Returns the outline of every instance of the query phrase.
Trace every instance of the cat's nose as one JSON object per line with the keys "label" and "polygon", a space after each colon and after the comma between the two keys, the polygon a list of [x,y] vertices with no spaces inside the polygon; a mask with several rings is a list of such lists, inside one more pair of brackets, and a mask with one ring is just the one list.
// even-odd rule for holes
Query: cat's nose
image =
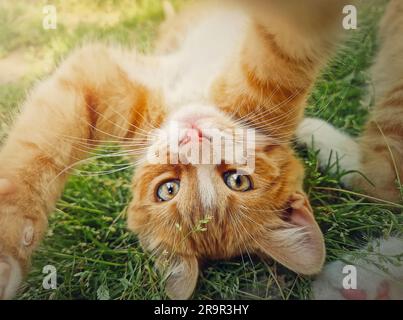
{"label": "cat's nose", "polygon": [[179,143],[181,145],[185,145],[193,141],[198,141],[200,142],[203,138],[203,133],[201,129],[194,125],[192,125],[192,127],[188,129],[187,130],[185,134],[181,139]]}

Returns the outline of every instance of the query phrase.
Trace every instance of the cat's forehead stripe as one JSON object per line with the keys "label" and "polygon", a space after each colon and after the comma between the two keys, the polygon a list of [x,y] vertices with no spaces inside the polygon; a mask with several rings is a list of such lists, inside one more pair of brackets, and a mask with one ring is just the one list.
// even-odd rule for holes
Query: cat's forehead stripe
{"label": "cat's forehead stripe", "polygon": [[214,186],[213,176],[214,170],[211,166],[205,165],[197,166],[197,174],[199,190],[200,197],[202,205],[205,209],[211,209],[216,201],[216,190]]}

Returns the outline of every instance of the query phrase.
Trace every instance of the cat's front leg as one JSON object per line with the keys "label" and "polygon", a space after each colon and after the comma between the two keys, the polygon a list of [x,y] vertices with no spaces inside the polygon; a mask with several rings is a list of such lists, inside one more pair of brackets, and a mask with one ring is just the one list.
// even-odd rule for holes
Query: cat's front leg
{"label": "cat's front leg", "polygon": [[[335,173],[339,170],[346,172],[352,172],[360,170],[361,166],[360,161],[360,146],[353,138],[342,132],[323,120],[314,118],[305,118],[299,126],[296,133],[296,137],[298,144],[303,145],[318,152],[318,158],[320,167],[324,169],[329,166],[331,171]],[[351,188],[352,184],[352,179],[355,175],[351,173],[342,176],[342,183]]]}
{"label": "cat's front leg", "polygon": [[129,77],[122,65],[132,65],[132,70],[146,69],[135,56],[99,45],[91,45],[80,49],[70,56],[52,76],[38,85],[26,101],[19,116],[0,153],[0,298],[11,298],[15,293],[22,278],[27,271],[31,254],[45,233],[48,215],[52,212],[61,193],[71,168],[89,157],[90,152],[100,140],[126,141],[132,139],[141,123],[147,104],[148,92],[143,85]]}

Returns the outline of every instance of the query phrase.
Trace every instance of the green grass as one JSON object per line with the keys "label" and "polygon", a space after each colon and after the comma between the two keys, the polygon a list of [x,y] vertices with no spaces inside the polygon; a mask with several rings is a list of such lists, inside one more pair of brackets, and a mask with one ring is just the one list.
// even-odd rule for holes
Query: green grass
{"label": "green grass", "polygon": [[[32,270],[19,295],[19,299],[153,299],[166,298],[163,289],[163,281],[154,269],[153,258],[141,249],[135,236],[127,231],[125,219],[127,205],[130,199],[130,185],[131,169],[116,171],[126,167],[129,163],[124,159],[107,160],[102,158],[95,162],[88,163],[71,178],[51,220],[47,237],[34,257]],[[36,59],[46,59],[56,63],[73,48],[86,40],[97,38],[130,46],[135,42],[141,50],[149,50],[157,26],[163,17],[159,0],[142,0],[52,1],[59,9],[59,28],[54,31],[42,31],[41,26],[41,3],[24,0],[11,2],[4,7],[0,6],[0,58],[16,50],[24,49]],[[358,248],[372,238],[402,232],[403,223],[401,206],[397,205],[371,203],[367,198],[342,189],[339,182],[343,173],[330,174],[328,169],[320,173],[315,151],[300,150],[307,170],[305,184],[326,239],[328,261],[336,260],[344,254]],[[352,37],[320,78],[314,90],[307,110],[307,114],[321,117],[355,135],[360,132],[368,114],[368,109],[371,104],[370,83],[367,71],[376,50],[376,24],[382,11],[380,4],[363,12],[359,31],[352,31]],[[309,299],[311,279],[298,276],[277,264],[245,256],[231,261],[212,262],[204,268],[194,299],[230,299],[234,298],[259,299]],[[24,99],[27,90],[37,78],[47,74],[36,71],[13,83],[0,86],[0,113],[3,131],[7,130],[6,120]],[[42,270],[45,265],[55,265],[58,273],[58,290],[46,290],[42,288],[43,275]],[[104,175],[98,173],[111,170],[118,172]],[[100,153],[106,154],[111,149],[105,148]],[[100,19],[86,19],[98,15]],[[72,23],[71,16],[76,17]]]}

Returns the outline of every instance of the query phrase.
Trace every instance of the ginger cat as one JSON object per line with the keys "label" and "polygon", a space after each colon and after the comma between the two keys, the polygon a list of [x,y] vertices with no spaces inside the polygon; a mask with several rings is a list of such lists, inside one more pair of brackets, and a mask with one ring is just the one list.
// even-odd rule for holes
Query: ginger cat
{"label": "ginger cat", "polygon": [[[308,200],[302,189],[303,167],[291,148],[291,140],[303,116],[305,103],[317,75],[334,49],[342,29],[342,10],[347,0],[229,1],[199,4],[186,10],[164,26],[164,37],[160,40],[155,54],[147,56],[98,44],[91,44],[74,51],[47,80],[43,81],[30,93],[0,153],[0,298],[12,298],[29,267],[30,257],[45,233],[48,217],[62,192],[71,167],[89,156],[90,151],[104,141],[119,142],[131,152],[138,163],[133,181],[133,198],[128,215],[128,225],[138,236],[145,249],[152,251],[158,256],[158,266],[167,274],[166,291],[169,297],[183,299],[191,297],[197,282],[200,262],[207,259],[225,259],[247,253],[273,258],[295,272],[307,275],[317,274],[322,268],[325,256],[323,236],[315,220]],[[206,132],[213,127],[222,133],[243,129],[254,129],[256,134],[254,171],[243,174],[237,161],[229,163],[222,157],[219,164],[178,163],[156,164],[148,161],[147,149],[178,144],[181,155],[194,142],[193,135],[204,144],[212,144]],[[173,126],[185,132],[174,141],[164,142],[163,137]]]}

